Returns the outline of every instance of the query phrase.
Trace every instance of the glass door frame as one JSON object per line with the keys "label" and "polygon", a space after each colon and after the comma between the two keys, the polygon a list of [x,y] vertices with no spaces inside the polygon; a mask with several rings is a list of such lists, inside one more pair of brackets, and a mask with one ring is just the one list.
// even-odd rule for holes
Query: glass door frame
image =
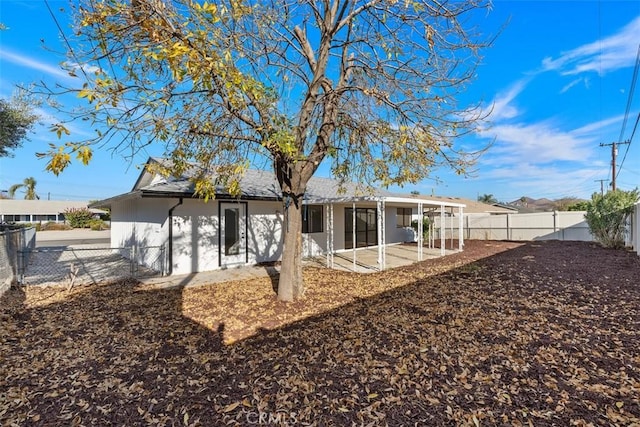
{"label": "glass door frame", "polygon": [[[218,205],[218,247],[219,265],[221,268],[238,265],[248,264],[248,247],[247,243],[248,227],[248,203],[235,201],[220,201]],[[226,234],[225,230],[226,224],[226,210],[231,209],[239,211],[235,223],[237,233],[236,242],[239,246],[237,254],[228,254],[226,250]]]}

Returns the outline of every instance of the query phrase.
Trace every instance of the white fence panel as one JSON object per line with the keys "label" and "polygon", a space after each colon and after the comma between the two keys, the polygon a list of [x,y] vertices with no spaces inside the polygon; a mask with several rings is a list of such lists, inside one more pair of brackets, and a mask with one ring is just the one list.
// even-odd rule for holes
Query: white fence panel
{"label": "white fence panel", "polygon": [[493,215],[489,216],[479,215],[467,215],[463,223],[465,235],[467,239],[486,240],[509,240],[508,229],[508,219],[507,215]]}
{"label": "white fence panel", "polygon": [[[569,240],[592,241],[593,237],[590,232],[584,217],[585,212],[547,212],[524,214],[486,215],[471,214],[465,216],[463,223],[463,231],[465,239],[490,240],[511,240],[520,241],[543,240]],[[450,224],[452,221],[456,222],[457,218],[447,217],[445,221],[444,233],[446,238],[457,238],[457,229],[451,230]],[[440,217],[435,218],[436,238],[440,238]]]}
{"label": "white fence panel", "polygon": [[634,212],[631,219],[631,236],[632,246],[640,256],[640,203],[637,203],[634,207]]}

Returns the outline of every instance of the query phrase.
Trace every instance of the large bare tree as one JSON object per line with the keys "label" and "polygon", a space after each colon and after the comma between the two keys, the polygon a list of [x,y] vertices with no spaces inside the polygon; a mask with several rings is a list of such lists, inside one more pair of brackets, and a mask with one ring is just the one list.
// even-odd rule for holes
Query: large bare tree
{"label": "large bare tree", "polygon": [[48,168],[58,174],[75,156],[87,163],[96,144],[133,152],[147,145],[162,144],[172,165],[162,172],[179,175],[195,163],[201,169],[193,177],[197,194],[208,200],[220,182],[237,194],[240,175],[257,159],[268,159],[281,186],[286,222],[278,298],[289,301],[304,294],[301,261],[301,203],[308,182],[322,162],[327,162],[336,178],[386,186],[418,181],[443,162],[463,174],[471,159],[453,148],[454,139],[474,129],[479,119],[475,109],[457,104],[457,96],[473,78],[480,50],[488,43],[471,22],[481,22],[480,10],[489,6],[482,0],[460,1],[335,0],[255,1],[230,0],[217,2],[142,0],[82,0],[76,2],[78,43],[70,53],[69,72],[83,80],[83,88],[44,87],[49,95],[62,95],[74,90],[90,104],[70,113],[74,119],[88,119],[99,127],[95,139],[73,140],[66,122],[55,123],[53,130],[69,140],[50,150]]}

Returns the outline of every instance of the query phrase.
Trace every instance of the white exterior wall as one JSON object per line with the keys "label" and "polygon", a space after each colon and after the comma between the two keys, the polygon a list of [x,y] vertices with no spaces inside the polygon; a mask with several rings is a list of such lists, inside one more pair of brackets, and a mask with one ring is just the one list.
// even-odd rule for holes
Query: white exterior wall
{"label": "white exterior wall", "polygon": [[[131,257],[130,248],[135,248],[137,258],[141,264],[158,269],[162,265],[166,265],[167,260],[168,238],[168,212],[170,208],[177,201],[170,199],[136,199],[118,202],[112,204],[110,237],[112,247],[127,248],[121,251],[123,256]],[[163,247],[162,251],[159,247]]]}
{"label": "white exterior wall", "polygon": [[[174,211],[173,246],[173,274],[184,274],[214,270],[220,268],[219,260],[219,203],[229,201],[219,200],[213,200],[206,203],[202,200],[188,199]],[[248,201],[245,205],[247,209],[247,228],[246,239],[248,264],[276,261],[280,259],[282,252],[282,204],[278,202]]]}
{"label": "white exterior wall", "polygon": [[[385,240],[386,244],[413,242],[417,240],[416,234],[411,227],[397,227],[397,206],[390,207],[385,205]],[[413,211],[417,212],[417,208],[412,209],[412,221],[413,219]]]}
{"label": "white exterior wall", "polygon": [[186,274],[214,270],[219,267],[219,261],[218,250],[219,246],[218,231],[218,201],[214,200],[207,203],[198,199],[185,199],[182,205],[176,207],[173,213],[172,274]]}
{"label": "white exterior wall", "polygon": [[[326,254],[327,239],[326,228],[326,220],[324,221],[322,233],[303,233],[302,237],[303,241],[303,257],[311,257],[318,256]],[[326,216],[326,209],[325,214]]]}
{"label": "white exterior wall", "polygon": [[111,217],[111,240],[112,246],[121,247],[127,247],[136,246],[140,247],[157,246],[165,244],[168,238],[168,229],[167,219],[172,200],[166,199],[139,199],[113,203]]}
{"label": "white exterior wall", "polygon": [[248,205],[248,212],[247,243],[249,252],[248,257],[251,264],[276,261],[280,259],[282,254],[282,246],[283,206],[281,202],[254,201],[250,201]]}
{"label": "white exterior wall", "polygon": [[[386,244],[400,243],[415,241],[415,231],[411,228],[397,227],[397,206],[385,206],[385,240]],[[303,234],[303,256],[307,257],[312,256],[317,256],[326,254],[327,239],[327,231],[326,226],[328,211],[327,206],[323,206],[323,233],[317,233]],[[336,204],[333,209],[334,213],[333,225],[334,239],[333,244],[334,250],[340,251],[345,249],[345,209],[352,208],[353,204]],[[376,209],[376,204],[356,204],[356,208],[371,208]]]}
{"label": "white exterior wall", "polygon": [[[186,198],[178,205],[179,199],[143,198],[116,202],[112,206],[112,216],[111,239],[113,246],[124,247],[144,247],[165,245],[167,261],[171,260],[171,274],[185,274],[220,269],[219,245],[219,204],[234,201],[213,200],[206,203],[202,200]],[[248,201],[243,203],[247,208],[247,256],[248,264],[277,261],[282,256],[282,234],[285,227],[282,202]],[[410,228],[397,227],[397,206],[385,206],[385,239],[387,244],[406,242],[415,240],[415,232]],[[303,256],[314,256],[326,254],[327,242],[327,206],[323,206],[323,232],[303,234]],[[342,250],[345,246],[345,208],[351,208],[351,204],[334,205],[334,250]],[[169,246],[169,212],[173,206],[172,241]],[[358,204],[357,207],[375,208],[375,204],[367,205]],[[172,254],[167,254],[171,246]]]}

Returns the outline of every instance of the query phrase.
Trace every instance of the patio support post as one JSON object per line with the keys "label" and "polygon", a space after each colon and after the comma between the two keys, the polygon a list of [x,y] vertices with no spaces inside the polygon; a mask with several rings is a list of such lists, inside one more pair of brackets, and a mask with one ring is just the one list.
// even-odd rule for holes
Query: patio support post
{"label": "patio support post", "polygon": [[429,228],[430,231],[429,236],[429,249],[433,249],[435,245],[435,217],[434,215],[430,215],[430,219]]}
{"label": "patio support post", "polygon": [[333,216],[334,212],[333,207],[333,203],[326,205],[327,211],[327,267],[334,269],[334,231],[333,224],[334,218]]}
{"label": "patio support post", "polygon": [[454,232],[453,234],[454,228],[454,222],[453,207],[451,207],[450,210],[450,219],[451,217],[450,226],[451,237],[450,242],[451,250],[453,250]]}
{"label": "patio support post", "polygon": [[386,255],[385,222],[385,204],[384,200],[377,200],[377,213],[378,223],[377,227],[378,233],[378,258],[379,270],[382,271],[386,268]]}
{"label": "patio support post", "polygon": [[386,269],[386,226],[385,228],[386,222],[386,204],[384,200],[382,200],[382,233],[383,255],[383,269]]}
{"label": "patio support post", "polygon": [[423,243],[424,227],[424,216],[423,205],[422,203],[418,203],[418,233],[417,239],[418,243],[418,261],[422,261],[423,257],[423,249],[424,241]]}
{"label": "patio support post", "polygon": [[463,231],[463,225],[464,215],[463,208],[461,205],[458,209],[459,216],[458,235],[459,235],[458,242],[458,250],[462,252],[464,244]]}
{"label": "patio support post", "polygon": [[355,200],[352,205],[352,240],[353,262],[353,270],[355,273],[356,269],[356,205]]}
{"label": "patio support post", "polygon": [[440,210],[440,248],[441,256],[445,256],[445,247],[446,243],[445,238],[446,227],[445,218],[445,209],[444,205],[441,205]]}
{"label": "patio support post", "polygon": [[326,213],[326,265],[329,269],[330,267],[330,243],[331,237],[330,226],[329,209],[329,205],[327,204],[325,205]]}

